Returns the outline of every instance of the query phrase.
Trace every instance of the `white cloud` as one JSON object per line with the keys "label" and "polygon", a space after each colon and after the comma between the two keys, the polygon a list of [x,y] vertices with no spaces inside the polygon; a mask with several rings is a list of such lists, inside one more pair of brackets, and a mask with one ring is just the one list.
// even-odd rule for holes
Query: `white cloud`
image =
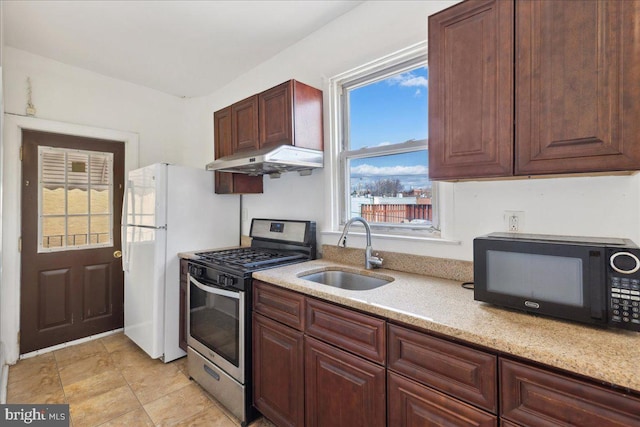
{"label": "white cloud", "polygon": [[379,167],[367,164],[364,164],[352,167],[350,171],[352,176],[396,176],[419,175],[428,175],[428,167],[423,165],[407,166],[393,166]]}
{"label": "white cloud", "polygon": [[419,97],[421,95],[422,91],[419,89],[417,89],[414,94],[414,97]]}
{"label": "white cloud", "polygon": [[392,84],[396,84],[405,87],[421,87],[428,88],[428,79],[422,76],[416,76],[409,72],[407,73],[403,73],[399,75],[389,78],[388,81]]}

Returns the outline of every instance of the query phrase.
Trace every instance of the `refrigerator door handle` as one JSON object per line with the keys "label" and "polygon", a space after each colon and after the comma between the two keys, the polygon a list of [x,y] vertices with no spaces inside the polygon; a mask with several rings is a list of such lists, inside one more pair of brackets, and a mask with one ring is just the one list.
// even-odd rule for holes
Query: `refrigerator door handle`
{"label": "refrigerator door handle", "polygon": [[167,228],[167,226],[166,225],[162,226],[154,226],[144,225],[128,224],[124,224],[124,226],[130,226],[138,228],[148,229],[159,230],[166,230]]}
{"label": "refrigerator door handle", "polygon": [[128,232],[128,228],[127,224],[128,220],[128,210],[129,194],[131,181],[127,180],[125,184],[125,188],[124,195],[121,220],[122,221],[121,232],[122,263],[122,268],[124,272],[129,271],[129,255],[127,238]]}

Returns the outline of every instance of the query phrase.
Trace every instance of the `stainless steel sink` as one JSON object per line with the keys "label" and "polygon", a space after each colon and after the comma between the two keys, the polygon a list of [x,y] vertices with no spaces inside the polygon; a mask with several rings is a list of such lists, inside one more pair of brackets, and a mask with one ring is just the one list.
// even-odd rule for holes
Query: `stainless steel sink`
{"label": "stainless steel sink", "polygon": [[349,290],[369,290],[374,289],[389,283],[394,280],[391,278],[377,277],[339,270],[327,270],[319,272],[300,276],[300,278],[333,287]]}

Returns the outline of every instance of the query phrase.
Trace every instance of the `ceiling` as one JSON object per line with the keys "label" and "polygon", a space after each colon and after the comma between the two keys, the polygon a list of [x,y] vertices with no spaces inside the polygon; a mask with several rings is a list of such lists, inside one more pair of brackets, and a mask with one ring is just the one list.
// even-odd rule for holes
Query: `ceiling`
{"label": "ceiling", "polygon": [[209,94],[362,3],[354,0],[217,1],[173,1],[165,0],[121,1],[117,0],[83,1],[3,0],[4,41],[5,45],[108,76],[183,97],[205,96]]}

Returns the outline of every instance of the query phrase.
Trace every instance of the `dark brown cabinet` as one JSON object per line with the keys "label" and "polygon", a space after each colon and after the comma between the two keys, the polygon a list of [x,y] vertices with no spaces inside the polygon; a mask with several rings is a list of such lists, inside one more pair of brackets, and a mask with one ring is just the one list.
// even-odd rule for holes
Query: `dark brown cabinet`
{"label": "dark brown cabinet", "polygon": [[259,149],[258,116],[258,100],[256,94],[244,100],[237,102],[231,106],[232,139],[232,150],[230,154],[234,154],[244,151],[253,151]]}
{"label": "dark brown cabinet", "polygon": [[638,23],[640,19],[640,1],[598,1],[585,0],[565,2],[545,1],[516,2],[516,130],[516,175],[622,170],[640,169],[640,39],[638,35]]}
{"label": "dark brown cabinet", "polygon": [[498,425],[498,418],[472,406],[451,398],[446,395],[389,371],[388,376],[388,401],[389,425],[396,427],[455,426],[464,426],[493,427]]}
{"label": "dark brown cabinet", "polygon": [[385,364],[386,358],[386,334],[385,330],[386,322],[382,319],[376,318],[325,302],[307,298],[306,303],[306,333],[310,335],[379,364]]}
{"label": "dark brown cabinet", "polygon": [[[241,118],[233,120],[234,114],[233,106],[229,106],[214,113],[214,138],[215,140],[214,149],[216,159],[230,155],[234,153],[234,140],[240,138],[235,135],[233,129],[239,122],[241,125],[249,114],[242,108],[237,109]],[[215,172],[215,191],[217,194],[252,193],[263,193],[263,180],[261,176],[251,176],[237,173]],[[257,144],[257,134],[255,140]]]}
{"label": "dark brown cabinet", "polygon": [[497,407],[498,394],[497,379],[497,356],[394,324],[389,324],[387,329],[388,337],[388,401],[389,425],[406,427],[413,426],[498,426]]}
{"label": "dark brown cabinet", "polygon": [[291,80],[258,94],[259,127],[259,144],[260,148],[276,147],[282,145],[294,145],[299,147],[319,150],[323,150],[322,91],[294,80]]}
{"label": "dark brown cabinet", "polygon": [[253,319],[253,359],[254,381],[254,405],[268,418],[279,426],[304,426],[304,379],[303,348],[304,338],[303,333],[281,324],[254,312]]}
{"label": "dark brown cabinet", "polygon": [[315,426],[319,427],[386,426],[386,370],[384,365],[371,362],[364,358],[385,358],[385,321],[341,307],[319,301],[303,295],[254,280],[253,360],[254,380],[254,406],[278,426]]}
{"label": "dark brown cabinet", "polygon": [[253,280],[253,378],[254,406],[264,415],[279,426],[304,426],[305,415],[304,408],[304,319],[305,296],[255,280]]}
{"label": "dark brown cabinet", "polygon": [[388,328],[389,352],[388,368],[424,384],[493,413],[497,413],[497,357],[491,354],[454,343],[419,332],[395,325],[390,324]]}
{"label": "dark brown cabinet", "polygon": [[384,427],[386,423],[386,413],[385,368],[315,339],[305,336],[305,374],[306,427]]}
{"label": "dark brown cabinet", "polygon": [[[245,99],[214,113],[215,159],[243,152],[250,152],[265,148],[274,148],[281,145],[294,145],[299,147],[319,150],[323,149],[322,91],[294,80],[290,80],[270,89]],[[263,177],[224,172],[216,172],[215,177],[216,182],[215,191],[219,194],[244,193],[263,193]]]}
{"label": "dark brown cabinet", "polygon": [[429,170],[431,179],[458,179],[632,170],[640,169],[640,56],[640,39],[634,36],[637,19],[629,17],[640,17],[640,1],[601,1],[579,0],[568,2],[486,0],[460,3],[429,18],[429,60],[430,72],[429,117]]}
{"label": "dark brown cabinet", "polygon": [[604,426],[619,427],[640,425],[640,399],[570,378],[542,369],[505,359],[500,359],[501,395],[501,418],[516,425],[527,426],[572,425],[584,427],[599,427]]}
{"label": "dark brown cabinet", "polygon": [[187,305],[188,279],[188,261],[185,259],[180,259],[180,276],[179,299],[179,346],[183,351],[187,352],[187,312],[188,314]]}
{"label": "dark brown cabinet", "polygon": [[463,2],[429,17],[428,27],[429,31],[429,175],[431,179],[453,179],[477,177],[497,177],[511,175],[513,170],[513,16],[514,5],[512,1],[489,0]]}

